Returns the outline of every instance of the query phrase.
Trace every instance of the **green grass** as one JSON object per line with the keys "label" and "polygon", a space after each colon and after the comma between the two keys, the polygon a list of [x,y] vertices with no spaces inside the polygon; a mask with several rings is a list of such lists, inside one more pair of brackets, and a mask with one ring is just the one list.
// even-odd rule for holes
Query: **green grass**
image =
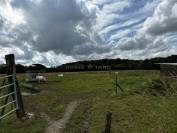
{"label": "green grass", "polygon": [[[46,74],[47,80],[55,80],[55,82],[51,82],[35,84],[44,91],[36,95],[23,97],[26,111],[35,114],[35,119],[29,120],[22,122],[16,120],[14,114],[0,122],[0,133],[43,133],[47,125],[47,123],[44,118],[40,117],[40,113],[43,112],[47,114],[51,119],[55,120],[60,118],[65,110],[67,104],[74,100],[81,99],[82,101],[80,105],[74,113],[69,124],[64,132],[67,133],[78,133],[86,129],[91,133],[98,133],[103,131],[105,123],[105,116],[108,110],[113,113],[112,122],[112,133],[145,133],[158,133],[177,132],[177,97],[173,96],[153,96],[148,94],[142,93],[151,82],[154,79],[159,79],[159,71],[120,71],[118,75],[118,81],[120,85],[125,91],[123,94],[120,90],[116,96],[115,92],[115,76],[114,72],[91,72],[69,73],[64,73],[64,77],[62,80],[57,77],[58,73],[50,73]],[[24,74],[18,75],[19,82],[24,82]],[[21,91],[26,91],[23,87]]]}

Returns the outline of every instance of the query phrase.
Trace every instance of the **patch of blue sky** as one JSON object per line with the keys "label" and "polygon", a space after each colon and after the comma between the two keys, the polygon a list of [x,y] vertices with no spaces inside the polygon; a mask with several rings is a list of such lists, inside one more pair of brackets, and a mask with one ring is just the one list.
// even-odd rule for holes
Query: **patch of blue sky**
{"label": "patch of blue sky", "polygon": [[[102,28],[106,28],[108,26],[118,24],[123,25],[125,25],[120,27],[124,28],[129,27],[136,25],[138,25],[140,23],[144,23],[144,22],[147,18],[148,17],[152,15],[152,13],[149,13],[145,14],[140,11],[139,11],[132,13],[123,15],[121,16],[117,19],[112,20],[112,22],[111,22],[107,25],[106,25]],[[130,24],[127,24],[128,23]]]}
{"label": "patch of blue sky", "polygon": [[137,31],[134,29],[125,29],[127,30],[122,30],[116,33],[111,35],[110,37],[109,35],[109,40],[107,41],[111,42],[113,40],[114,41],[118,41],[123,38],[134,38],[132,37],[136,36]]}
{"label": "patch of blue sky", "polygon": [[[109,14],[107,15],[109,16],[106,16],[109,21],[110,22],[106,22],[101,28],[101,29],[108,28],[106,27],[114,25],[118,24],[123,25],[129,25],[126,23],[130,23],[136,21],[141,21],[142,18],[143,23],[145,19],[151,16],[152,16],[153,12],[152,7],[154,7],[157,3],[156,1],[154,4],[150,5],[146,4],[151,1],[153,0],[149,0],[145,2],[143,0],[139,0],[142,2],[139,2],[144,4],[140,4],[141,6],[137,8],[136,6],[137,6],[136,4],[132,6],[128,6],[125,8],[124,8],[122,12],[116,11],[118,12],[113,12]],[[128,10],[130,8],[135,9],[137,10],[132,11],[130,12],[125,10]],[[110,19],[110,17],[107,17],[110,16],[115,16]],[[149,7],[150,9],[147,8]],[[157,1],[159,0],[155,0]]]}
{"label": "patch of blue sky", "polygon": [[171,49],[176,48],[177,48],[177,32],[175,33],[170,33],[166,34],[165,39],[166,40],[164,40],[166,44],[168,47],[169,48],[173,48]]}
{"label": "patch of blue sky", "polygon": [[135,2],[135,0],[131,0],[131,6],[127,7],[125,7],[122,11],[122,13],[126,13],[124,14],[135,12],[144,6],[146,2],[141,2],[145,0],[139,0]]}
{"label": "patch of blue sky", "polygon": [[177,47],[177,36],[174,37],[170,39],[168,39],[167,43],[171,45],[173,45]]}
{"label": "patch of blue sky", "polygon": [[[133,27],[143,23],[146,19],[145,18],[143,19],[138,21],[134,23],[127,25],[118,27],[118,28],[111,30],[109,34],[112,35],[110,34],[115,34],[117,32],[121,30],[131,29]],[[137,28],[137,30],[138,30],[138,29]]]}
{"label": "patch of blue sky", "polygon": [[130,37],[134,37],[136,35],[137,31],[132,31],[128,33],[127,36]]}
{"label": "patch of blue sky", "polygon": [[177,32],[173,32],[175,33],[169,33],[165,36],[170,37],[177,36]]}
{"label": "patch of blue sky", "polygon": [[123,15],[124,13],[124,18],[132,18],[136,19],[134,18],[147,17],[145,18],[152,16],[154,12],[155,7],[157,6],[160,0],[132,0],[132,4],[133,2],[132,6],[124,8],[123,13],[124,11]]}
{"label": "patch of blue sky", "polygon": [[1,36],[2,36],[10,38],[15,38],[16,34],[9,33],[3,32],[1,30],[0,35]]}
{"label": "patch of blue sky", "polygon": [[126,13],[124,14],[136,12],[142,8],[149,2],[153,2],[155,0],[131,0],[131,6],[127,7],[124,8],[121,13]]}

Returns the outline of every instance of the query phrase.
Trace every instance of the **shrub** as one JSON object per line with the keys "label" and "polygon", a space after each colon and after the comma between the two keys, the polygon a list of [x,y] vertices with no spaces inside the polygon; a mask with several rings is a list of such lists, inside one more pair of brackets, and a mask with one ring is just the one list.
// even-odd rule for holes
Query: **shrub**
{"label": "shrub", "polygon": [[160,95],[166,96],[171,95],[176,95],[177,93],[177,84],[172,81],[174,80],[162,79],[155,79],[157,80],[153,80],[149,86],[147,87],[146,92],[147,93],[155,96]]}

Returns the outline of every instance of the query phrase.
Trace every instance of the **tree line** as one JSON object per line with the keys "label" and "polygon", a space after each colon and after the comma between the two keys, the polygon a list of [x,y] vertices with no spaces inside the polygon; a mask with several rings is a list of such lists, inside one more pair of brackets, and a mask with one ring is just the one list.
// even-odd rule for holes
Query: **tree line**
{"label": "tree line", "polygon": [[[34,64],[29,66],[25,66],[21,64],[17,64],[16,67],[17,73],[23,73],[30,70],[37,71],[43,70],[43,71],[47,72],[51,72],[78,71],[94,71],[118,70],[158,70],[160,69],[159,65],[155,64],[156,63],[177,63],[177,55],[171,55],[173,56],[165,57],[161,57],[149,59],[141,60],[118,59],[105,59],[97,60],[81,61],[63,64],[63,65],[52,67],[46,67],[45,65],[39,64]],[[0,73],[2,74],[6,72],[6,66],[3,64],[1,64],[0,67]]]}
{"label": "tree line", "polygon": [[56,67],[61,71],[83,71],[106,70],[159,70],[160,68],[160,66],[155,63],[177,63],[177,55],[171,55],[173,56],[165,57],[161,57],[149,59],[142,60],[138,60],[120,59],[109,59],[95,60],[85,61],[81,61],[70,63],[64,64],[60,66]]}

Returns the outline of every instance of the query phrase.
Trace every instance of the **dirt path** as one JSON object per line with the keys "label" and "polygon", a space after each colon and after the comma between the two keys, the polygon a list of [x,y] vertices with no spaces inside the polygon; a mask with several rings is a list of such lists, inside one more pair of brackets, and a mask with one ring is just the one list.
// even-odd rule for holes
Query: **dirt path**
{"label": "dirt path", "polygon": [[67,124],[69,121],[75,109],[76,109],[80,102],[78,101],[74,101],[69,103],[63,116],[60,120],[56,121],[50,122],[48,127],[46,131],[46,133],[62,133],[63,129],[65,129]]}

